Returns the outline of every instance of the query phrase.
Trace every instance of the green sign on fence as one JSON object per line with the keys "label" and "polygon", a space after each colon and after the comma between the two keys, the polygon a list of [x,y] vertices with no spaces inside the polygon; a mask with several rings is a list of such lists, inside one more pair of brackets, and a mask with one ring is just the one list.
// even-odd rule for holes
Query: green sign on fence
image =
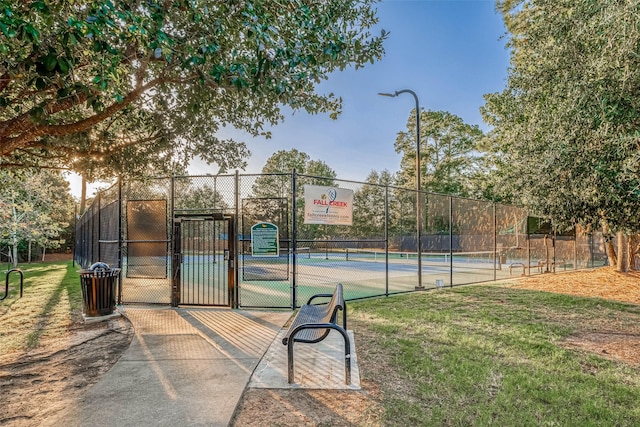
{"label": "green sign on fence", "polygon": [[264,222],[255,224],[251,228],[251,242],[252,256],[259,257],[275,257],[279,256],[279,244],[278,227],[271,223]]}

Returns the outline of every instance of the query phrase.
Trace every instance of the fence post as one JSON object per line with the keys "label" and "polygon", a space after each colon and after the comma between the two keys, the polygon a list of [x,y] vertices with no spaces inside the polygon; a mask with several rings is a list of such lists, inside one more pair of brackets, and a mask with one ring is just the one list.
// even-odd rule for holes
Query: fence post
{"label": "fence post", "polygon": [[[531,274],[531,248],[530,239],[529,218],[529,212],[527,212],[526,221],[526,229],[527,251],[527,264],[529,272],[529,277]],[[526,272],[526,267],[525,270]]]}
{"label": "fence post", "polygon": [[385,187],[385,296],[389,296],[389,187],[387,184]]}
{"label": "fence post", "polygon": [[452,289],[453,285],[453,197],[449,196],[449,252],[450,272],[449,270],[450,286]]}
{"label": "fence post", "polygon": [[[101,261],[101,250],[100,246],[101,234],[101,200],[102,192],[99,192],[96,197],[95,207],[97,207],[96,211],[97,211],[94,217],[97,217],[97,259],[92,259],[91,263]],[[94,238],[96,237],[94,234]]]}
{"label": "fence post", "polygon": [[[242,249],[239,231],[240,209],[240,177],[239,172],[236,168],[235,175],[234,201],[235,207],[235,219],[232,226],[233,226],[235,237],[235,242],[232,255],[233,259],[232,263],[234,272],[233,273],[234,289],[233,293],[234,303],[232,306],[237,309],[239,306],[240,285],[239,278],[240,277],[239,270],[239,254]],[[244,236],[242,236],[243,240]]]}
{"label": "fence post", "polygon": [[[170,223],[169,232],[170,233],[169,240],[170,240],[167,245],[167,255],[171,257],[171,307],[178,307],[180,298],[180,290],[176,282],[176,271],[179,267],[178,266],[179,261],[175,258],[178,256],[175,252],[177,248],[175,241],[178,236],[175,229],[174,212],[175,179],[175,174],[173,171],[169,178],[170,182],[169,207],[169,225]],[[180,281],[180,286],[182,285]]]}
{"label": "fence post", "polygon": [[497,214],[496,203],[492,201],[493,209],[493,241],[494,245],[493,246],[494,256],[493,271],[494,275],[493,276],[493,280],[496,281],[497,277],[497,269],[499,264],[501,269],[501,262],[500,257],[497,252]]}
{"label": "fence post", "polygon": [[292,309],[296,310],[297,305],[297,205],[296,196],[297,190],[296,186],[297,182],[297,173],[295,167],[292,171],[292,246]]}
{"label": "fence post", "polygon": [[[72,252],[72,267],[75,268],[76,252],[78,246],[77,243],[78,230],[77,229],[78,225],[77,208],[77,204],[74,200],[74,222],[73,229]],[[119,213],[119,217],[120,219],[120,215]]]}
{"label": "fence post", "polygon": [[554,274],[556,271],[557,264],[556,259],[556,251],[557,231],[557,227],[554,226],[553,231],[552,250],[553,248],[553,258],[552,265],[553,267],[552,270]]}
{"label": "fence post", "polygon": [[[589,247],[589,259],[587,263],[587,267],[593,267],[594,265],[593,234],[590,234],[587,239]],[[577,240],[577,232],[574,241],[574,257],[573,270],[577,270],[578,249]]]}
{"label": "fence post", "polygon": [[122,229],[122,215],[123,211],[122,206],[123,202],[122,197],[122,180],[120,175],[118,178],[118,223],[117,227],[118,239],[118,267],[120,270],[118,280],[118,291],[117,304],[120,305],[122,304],[122,266],[123,268],[122,255],[123,240]]}

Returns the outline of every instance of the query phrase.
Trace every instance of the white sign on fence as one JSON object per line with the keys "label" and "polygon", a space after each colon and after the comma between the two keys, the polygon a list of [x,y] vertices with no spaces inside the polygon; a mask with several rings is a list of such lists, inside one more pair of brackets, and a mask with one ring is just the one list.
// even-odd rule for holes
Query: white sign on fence
{"label": "white sign on fence", "polygon": [[352,225],[353,211],[353,190],[334,187],[305,185],[304,188],[305,210],[304,215],[304,224]]}

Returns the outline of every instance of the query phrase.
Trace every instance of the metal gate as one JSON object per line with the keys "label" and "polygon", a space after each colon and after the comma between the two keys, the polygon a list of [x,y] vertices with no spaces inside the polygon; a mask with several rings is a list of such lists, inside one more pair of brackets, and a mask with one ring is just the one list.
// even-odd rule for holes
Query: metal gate
{"label": "metal gate", "polygon": [[174,218],[174,248],[172,260],[172,305],[232,306],[234,299],[234,262],[233,258],[234,232],[234,217],[219,214],[209,215],[183,215]]}

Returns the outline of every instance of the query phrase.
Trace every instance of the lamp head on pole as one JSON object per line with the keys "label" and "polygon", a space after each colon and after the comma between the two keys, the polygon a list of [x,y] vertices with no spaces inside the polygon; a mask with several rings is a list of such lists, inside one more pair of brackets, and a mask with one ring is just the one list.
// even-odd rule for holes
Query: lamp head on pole
{"label": "lamp head on pole", "polygon": [[377,94],[381,96],[392,97],[396,97],[398,94],[398,92],[394,92],[396,93],[379,93]]}

